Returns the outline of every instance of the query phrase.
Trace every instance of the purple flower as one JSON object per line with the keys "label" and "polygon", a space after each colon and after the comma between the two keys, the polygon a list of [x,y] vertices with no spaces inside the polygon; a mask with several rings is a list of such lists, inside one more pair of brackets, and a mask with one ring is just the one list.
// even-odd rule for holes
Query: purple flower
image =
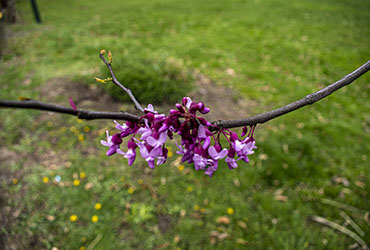
{"label": "purple flower", "polygon": [[207,160],[209,167],[206,169],[205,174],[208,175],[210,176],[208,177],[212,177],[214,173],[218,168],[218,160],[215,160],[209,159]]}
{"label": "purple flower", "polygon": [[244,141],[235,140],[233,143],[233,148],[238,156],[242,158],[241,159],[248,163],[249,161],[248,155],[252,154],[254,153],[253,149],[256,148],[255,145],[255,140],[252,138],[248,138],[248,137],[243,140]]}
{"label": "purple flower", "polygon": [[227,155],[228,151],[227,149],[219,150],[219,152],[217,151],[215,146],[212,146],[208,148],[208,151],[209,155],[213,158],[211,159],[217,160],[221,159],[225,157]]}
{"label": "purple flower", "polygon": [[184,97],[182,101],[183,105],[189,110],[190,108],[191,103],[192,105],[192,101],[190,97]]}
{"label": "purple flower", "polygon": [[144,112],[149,113],[149,112],[154,114],[158,114],[159,113],[155,111],[153,105],[152,104],[148,104],[147,108],[144,108]]}
{"label": "purple flower", "polygon": [[206,131],[206,127],[202,125],[199,125],[198,132],[198,138],[203,139],[207,138]]}
{"label": "purple flower", "polygon": [[160,148],[155,149],[154,149],[149,152],[148,153],[148,149],[143,145],[144,146],[140,146],[140,151],[141,155],[147,162],[150,168],[154,168],[155,166],[155,159],[158,155],[158,149],[160,150]]}
{"label": "purple flower", "polygon": [[[149,104],[144,110],[144,115],[140,117],[139,122],[132,122],[128,121],[122,125],[115,120],[116,127],[120,132],[110,136],[107,130],[107,141],[101,141],[102,144],[109,147],[106,155],[111,155],[117,152],[127,159],[130,166],[134,163],[136,156],[136,148],[139,147],[140,154],[147,162],[150,168],[166,163],[168,151],[165,145],[168,136],[172,140],[175,133],[181,136],[181,145],[176,144],[179,149],[176,153],[182,155],[182,162],[194,163],[195,170],[204,170],[205,174],[211,177],[218,168],[219,160],[224,158],[230,170],[238,167],[237,161],[241,160],[248,162],[248,155],[253,154],[256,147],[253,137],[255,126],[252,126],[246,138],[242,139],[248,132],[247,126],[243,128],[242,136],[240,137],[234,132],[228,129],[220,128],[212,124],[202,117],[198,116],[197,113],[206,114],[211,110],[205,106],[203,102],[194,102],[188,97],[184,97],[181,104],[177,103],[175,109],[171,109],[168,116],[166,116],[155,111],[153,105]],[[127,144],[128,152],[124,152],[119,148],[123,138],[132,135]],[[229,144],[229,149],[222,148],[220,136],[224,136]],[[211,133],[210,127],[218,129]],[[137,134],[140,135],[140,140],[135,138]],[[214,142],[214,146],[211,146],[212,137]]]}
{"label": "purple flower", "polygon": [[117,153],[123,155],[125,159],[126,157],[128,160],[128,165],[131,166],[135,160],[136,156],[136,151],[132,149],[128,149],[128,151],[126,153],[122,151],[119,149],[118,148]]}
{"label": "purple flower", "polygon": [[133,139],[130,139],[128,143],[128,151],[126,153],[124,152],[119,149],[118,148],[117,153],[123,155],[125,159],[126,157],[128,160],[128,165],[131,166],[135,160],[136,156],[136,150],[137,146]]}
{"label": "purple flower", "polygon": [[208,164],[207,159],[198,154],[194,154],[193,159],[195,168],[198,172],[199,169],[205,169],[205,168],[207,165]]}
{"label": "purple flower", "polygon": [[225,161],[227,164],[230,170],[231,170],[238,167],[238,165],[235,159],[228,156],[225,158]]}
{"label": "purple flower", "polygon": [[110,147],[107,152],[106,155],[108,156],[112,155],[116,153],[117,149],[119,149],[121,142],[122,144],[122,139],[121,139],[119,134],[116,134],[112,136],[109,136],[109,132],[107,131],[106,130],[107,137],[107,141],[101,140],[101,143],[102,145]]}
{"label": "purple flower", "polygon": [[[142,158],[144,158],[147,162],[150,168],[154,168],[155,166],[155,159],[159,159],[156,161],[162,164],[165,160],[160,157],[164,157],[167,158],[163,155],[163,151],[162,148],[158,147],[157,148],[153,148],[149,145],[145,144],[134,138],[137,142],[137,144],[139,147]],[[156,164],[159,165],[161,164]]]}
{"label": "purple flower", "polygon": [[154,148],[161,147],[163,146],[167,138],[167,133],[164,132],[160,134],[158,139],[153,138],[155,137],[149,136],[147,137],[146,142],[151,146]]}

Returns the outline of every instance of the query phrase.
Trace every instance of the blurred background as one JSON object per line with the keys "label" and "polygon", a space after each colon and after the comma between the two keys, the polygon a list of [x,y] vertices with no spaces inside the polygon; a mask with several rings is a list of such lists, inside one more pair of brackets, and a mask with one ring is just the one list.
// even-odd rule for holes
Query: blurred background
{"label": "blurred background", "polygon": [[[0,109],[0,249],[291,249],[360,249],[363,244],[370,245],[370,163],[370,74],[366,73],[357,81],[316,104],[282,116],[256,128],[255,137],[258,148],[248,164],[242,164],[231,172],[223,162],[212,179],[194,170],[193,165],[181,164],[174,143],[169,143],[169,162],[152,170],[139,158],[132,167],[127,167],[127,160],[120,156],[105,157],[106,148],[100,145],[100,140],[105,139],[105,130],[114,130],[113,121],[83,121],[71,116],[27,110]],[[210,119],[235,119],[255,115],[292,102],[333,82],[357,68],[370,59],[370,2],[357,0],[264,0],[201,0],[131,0],[123,1],[71,0],[57,1],[37,0],[42,23],[36,23],[29,0],[14,1],[16,20],[6,20],[6,11],[3,7],[1,22],[0,99],[16,100],[20,96],[69,106],[68,97],[72,97],[78,108],[109,111],[127,110],[135,112],[126,95],[114,86],[95,83],[94,77],[106,78],[109,74],[98,56],[102,48],[113,52],[113,67],[119,80],[131,89],[143,105],[153,103],[157,110],[164,112],[186,95],[211,107]],[[337,224],[328,227],[313,220],[314,216],[320,216]],[[339,224],[357,235],[354,239],[338,231]]]}

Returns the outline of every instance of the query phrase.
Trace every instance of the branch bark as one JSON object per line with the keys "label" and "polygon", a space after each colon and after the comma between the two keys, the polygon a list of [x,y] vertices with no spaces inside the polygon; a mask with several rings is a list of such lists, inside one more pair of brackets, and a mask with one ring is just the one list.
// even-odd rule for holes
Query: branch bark
{"label": "branch bark", "polygon": [[370,70],[370,61],[368,61],[357,69],[351,73],[345,76],[341,79],[326,87],[316,92],[309,94],[302,98],[294,102],[274,110],[267,112],[251,117],[243,119],[231,120],[222,120],[213,122],[213,124],[221,128],[230,128],[246,126],[251,125],[261,124],[278,117],[291,112],[295,110],[314,103],[324,98],[333,93],[339,89],[351,83],[365,73]]}
{"label": "branch bark", "polygon": [[144,112],[144,110],[142,106],[140,104],[136,99],[132,92],[129,88],[124,87],[117,79],[114,74],[113,70],[110,63],[107,62],[102,53],[101,52],[99,56],[101,59],[106,65],[109,70],[112,77],[112,82],[122,89],[127,93],[134,104],[136,109],[137,109],[142,112]]}
{"label": "branch bark", "polygon": [[[370,70],[370,60],[351,73],[345,76],[341,79],[330,85],[316,92],[310,94],[294,102],[274,110],[243,119],[235,120],[221,120],[211,122],[215,125],[221,128],[233,128],[264,123],[270,120],[291,112],[295,110],[314,103],[324,98],[333,93],[337,90],[351,83],[365,73]],[[85,119],[89,120],[96,119],[110,119],[125,120],[135,122],[139,121],[140,117],[126,112],[107,112],[93,111],[78,109],[77,110],[54,104],[45,103],[33,100],[19,101],[0,100],[0,107],[13,108],[38,109],[39,110],[55,112],[74,115],[81,119]],[[110,66],[103,57],[102,59],[107,65],[111,72],[113,80],[115,77]],[[139,103],[136,100],[135,106],[139,107],[143,110]],[[129,90],[129,96],[135,98]]]}
{"label": "branch bark", "polygon": [[91,120],[96,119],[113,119],[130,121],[135,122],[139,121],[140,117],[126,112],[110,112],[92,111],[80,109],[75,110],[72,108],[68,108],[60,105],[45,103],[38,101],[32,100],[20,101],[16,101],[0,100],[0,107],[14,108],[33,109],[60,113],[72,115],[76,116],[81,119]]}

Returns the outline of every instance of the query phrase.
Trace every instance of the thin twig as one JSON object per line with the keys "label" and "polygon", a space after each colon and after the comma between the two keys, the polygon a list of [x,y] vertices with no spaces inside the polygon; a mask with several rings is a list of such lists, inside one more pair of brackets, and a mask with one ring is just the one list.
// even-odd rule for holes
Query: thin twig
{"label": "thin twig", "polygon": [[353,229],[362,237],[364,237],[365,233],[352,219],[351,217],[347,215],[344,211],[341,211],[340,214],[345,220],[348,224],[350,224]]}
{"label": "thin twig", "polygon": [[99,55],[101,59],[105,63],[109,70],[112,77],[112,82],[122,89],[127,93],[134,104],[136,109],[137,109],[142,112],[144,112],[144,110],[143,108],[136,99],[132,92],[129,88],[124,87],[117,79],[114,74],[113,70],[110,63],[107,62],[102,53],[99,54],[101,55]]}
{"label": "thin twig", "polygon": [[[248,118],[239,120],[221,120],[210,122],[218,127],[225,128],[231,128],[258,124],[259,123],[264,123],[270,120],[278,117],[310,104],[312,104],[324,98],[339,89],[351,83],[365,73],[370,70],[370,61],[369,61],[351,73],[347,75],[340,80],[332,84],[297,101],[277,109]],[[132,121],[134,122],[139,120],[138,116],[124,112],[101,112],[82,110],[75,111],[71,108],[67,108],[58,105],[39,102],[34,100],[28,101],[0,101],[0,107],[17,108],[37,109],[69,114],[78,116],[81,119],[115,119]],[[125,91],[127,90],[136,107],[142,111],[143,109],[132,94],[130,90],[125,88],[117,81],[109,64],[102,55],[101,57],[111,71],[114,82],[120,84]]]}
{"label": "thin twig", "polygon": [[335,229],[351,237],[352,238],[361,245],[362,245],[363,248],[368,249],[370,249],[369,248],[365,242],[355,233],[345,227],[342,226],[336,223],[329,221],[326,219],[322,217],[318,216],[314,216],[313,215],[312,220],[321,224],[323,224]]}
{"label": "thin twig", "polygon": [[213,122],[213,124],[219,127],[226,128],[230,128],[239,127],[264,123],[270,120],[291,112],[295,110],[314,103],[326,97],[334,92],[339,89],[351,83],[365,73],[370,70],[370,61],[368,61],[357,69],[351,73],[345,76],[341,79],[330,85],[316,92],[309,94],[301,99],[289,104],[274,110],[251,117],[245,119],[231,120],[222,120]]}
{"label": "thin twig", "polygon": [[110,112],[92,111],[79,109],[75,110],[73,108],[69,108],[59,105],[41,102],[33,100],[19,101],[14,101],[0,100],[0,107],[15,108],[33,109],[67,114],[76,116],[81,119],[91,120],[96,119],[110,119],[125,120],[135,122],[139,121],[140,117],[126,112]]}

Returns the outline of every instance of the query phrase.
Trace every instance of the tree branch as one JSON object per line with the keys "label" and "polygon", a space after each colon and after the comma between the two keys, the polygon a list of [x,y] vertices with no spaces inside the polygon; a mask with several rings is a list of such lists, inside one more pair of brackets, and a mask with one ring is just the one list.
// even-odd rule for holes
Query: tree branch
{"label": "tree branch", "polygon": [[110,63],[108,63],[104,57],[103,53],[100,53],[99,57],[101,58],[101,59],[106,65],[109,70],[112,77],[112,82],[122,89],[127,93],[134,104],[136,109],[140,110],[138,111],[144,112],[144,110],[143,108],[140,104],[136,99],[132,92],[129,88],[124,87],[117,79],[114,74],[113,70]]}
{"label": "tree branch", "polygon": [[[211,122],[215,125],[221,128],[232,128],[258,124],[263,123],[303,107],[307,105],[312,104],[326,97],[341,88],[351,83],[365,73],[370,70],[370,60],[363,65],[351,73],[334,83],[316,92],[312,93],[297,101],[274,110],[251,117],[237,120],[221,120]],[[125,120],[135,122],[139,121],[140,117],[126,112],[107,112],[91,111],[79,109],[76,110],[62,106],[54,104],[45,103],[33,100],[19,101],[14,101],[0,100],[0,107],[16,108],[35,109],[74,115],[81,119],[85,119],[89,120],[96,119],[110,119]],[[107,65],[110,70],[112,69],[103,56],[102,59]],[[111,70],[112,78],[116,78]],[[136,103],[142,108],[140,104]]]}
{"label": "tree branch", "polygon": [[140,117],[126,112],[105,112],[84,110],[80,109],[74,110],[73,108],[69,108],[55,104],[45,103],[33,100],[20,101],[16,101],[0,100],[0,107],[15,108],[34,109],[54,112],[67,114],[76,116],[81,119],[91,120],[96,119],[112,119],[125,120],[135,122],[139,121]]}
{"label": "tree branch", "polygon": [[345,76],[341,79],[330,85],[316,92],[310,94],[294,102],[274,110],[267,112],[251,117],[243,119],[231,120],[222,120],[213,122],[213,124],[221,128],[230,128],[239,127],[264,123],[270,120],[291,112],[295,110],[314,103],[326,97],[334,92],[339,89],[351,83],[365,73],[370,70],[370,61],[368,61],[357,69],[351,73]]}

